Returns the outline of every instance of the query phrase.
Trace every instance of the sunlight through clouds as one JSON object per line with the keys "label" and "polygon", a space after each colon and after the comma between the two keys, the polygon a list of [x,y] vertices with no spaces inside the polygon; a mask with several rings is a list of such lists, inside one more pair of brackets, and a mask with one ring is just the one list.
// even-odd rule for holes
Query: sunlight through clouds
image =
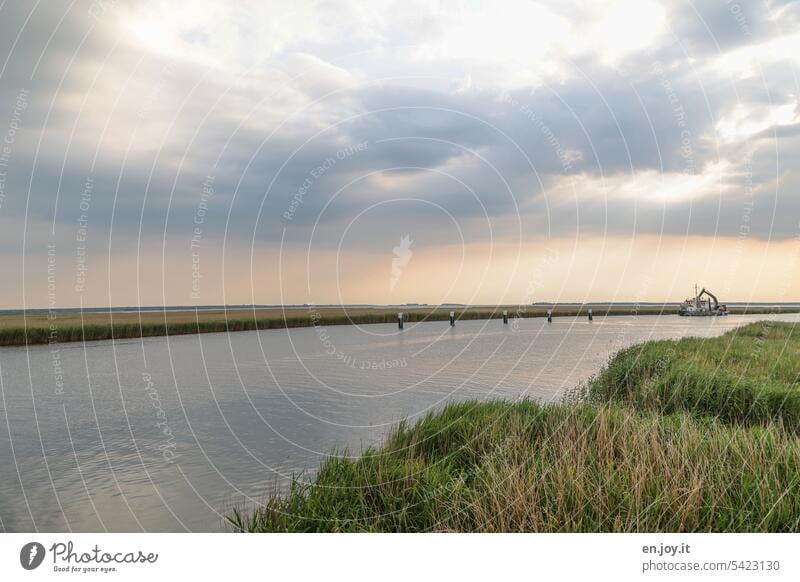
{"label": "sunlight through clouds", "polygon": [[[85,217],[92,225],[86,260],[96,263],[143,249],[148,263],[177,265],[189,259],[198,205],[205,204],[204,244],[226,250],[212,259],[228,265],[227,299],[248,302],[248,258],[312,250],[324,256],[341,247],[343,264],[355,265],[366,249],[390,249],[410,233],[416,257],[442,256],[460,238],[487,263],[495,244],[530,249],[533,238],[577,239],[575,262],[591,257],[598,237],[656,236],[667,246],[691,254],[690,242],[709,236],[727,245],[739,240],[792,241],[798,233],[800,133],[797,71],[799,7],[777,3],[697,3],[690,12],[682,2],[615,0],[596,2],[510,1],[246,2],[154,1],[104,3],[90,12],[60,0],[32,12],[11,4],[3,6],[0,35],[9,58],[0,81],[0,104],[12,114],[22,88],[31,93],[13,140],[13,157],[25,163],[4,177],[0,224],[0,261],[8,270],[21,268],[20,248],[73,245],[76,227]],[[122,304],[136,300],[123,284],[112,290],[93,286],[94,302]],[[15,277],[0,281],[8,305],[19,303],[23,284]],[[183,298],[187,289],[168,276],[159,292]],[[79,208],[87,179],[95,186],[89,216]],[[520,255],[518,267],[530,275],[534,256]],[[212,176],[215,196],[202,200],[203,184]],[[65,292],[64,304],[77,304],[79,296]],[[335,285],[319,292],[335,302]],[[12,51],[11,43],[24,22],[28,22]],[[221,288],[206,301],[222,301]],[[143,238],[162,244],[141,246]]]}

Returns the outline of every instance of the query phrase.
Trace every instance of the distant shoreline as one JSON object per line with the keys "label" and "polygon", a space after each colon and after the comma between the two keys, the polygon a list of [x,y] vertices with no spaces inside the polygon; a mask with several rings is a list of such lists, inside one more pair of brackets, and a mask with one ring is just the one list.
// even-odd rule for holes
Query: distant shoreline
{"label": "distant shoreline", "polygon": [[[413,310],[454,309],[458,310],[471,309],[494,310],[496,306],[487,304],[475,304],[447,303],[439,305],[420,303],[406,304],[283,304],[188,305],[102,306],[76,307],[49,307],[5,308],[0,309],[0,318],[11,315],[38,315],[48,313],[135,313],[198,312],[226,311],[231,312],[254,311],[289,311],[314,309],[323,310],[361,310],[365,309],[378,310]],[[679,307],[682,302],[649,302],[619,301],[613,302],[600,301],[583,303],[575,302],[534,302],[526,307],[548,309],[562,307],[579,307],[596,308],[619,307],[631,308],[637,306],[641,308],[659,307],[666,310]],[[738,307],[760,308],[767,307],[794,308],[800,310],[800,302],[728,302],[727,306]],[[519,305],[507,305],[498,307],[500,309],[519,309]]]}
{"label": "distant shoreline", "polygon": [[[17,346],[193,334],[340,325],[396,323],[398,312],[403,311],[405,322],[446,321],[452,311],[458,321],[500,318],[506,310],[510,319],[516,318],[545,317],[549,309],[554,316],[586,316],[591,308],[595,317],[676,314],[676,304],[645,304],[628,306],[608,304],[560,305],[550,306],[538,305],[485,307],[413,306],[379,307],[336,307],[238,308],[233,315],[231,309],[127,311],[44,310],[19,314],[0,314],[0,346]],[[731,314],[799,313],[800,305],[778,305],[740,306],[728,303]]]}

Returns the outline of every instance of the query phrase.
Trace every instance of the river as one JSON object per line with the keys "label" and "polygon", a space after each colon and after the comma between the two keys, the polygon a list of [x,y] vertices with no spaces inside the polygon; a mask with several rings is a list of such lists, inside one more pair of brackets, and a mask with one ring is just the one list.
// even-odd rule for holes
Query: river
{"label": "river", "polygon": [[[376,444],[399,419],[416,419],[446,402],[455,400],[530,397],[549,402],[599,371],[615,350],[644,340],[689,336],[710,337],[766,316],[730,316],[722,318],[682,318],[670,315],[554,319],[549,325],[545,319],[462,321],[452,328],[445,322],[408,323],[402,333],[392,324],[210,334],[0,349],[0,531],[213,531],[223,529],[223,516],[234,504],[254,502],[294,474],[312,475],[324,455],[334,449],[357,455],[365,446]],[[799,315],[781,315],[775,319],[800,322]]]}

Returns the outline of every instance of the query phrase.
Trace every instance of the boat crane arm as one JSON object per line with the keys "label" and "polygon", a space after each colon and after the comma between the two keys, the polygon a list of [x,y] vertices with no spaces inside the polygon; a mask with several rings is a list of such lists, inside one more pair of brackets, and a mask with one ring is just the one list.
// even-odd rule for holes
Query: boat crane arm
{"label": "boat crane arm", "polygon": [[709,291],[704,288],[703,288],[699,294],[698,293],[698,297],[700,297],[705,294],[706,295],[707,295],[713,300],[714,304],[714,309],[718,309],[719,303],[717,297]]}

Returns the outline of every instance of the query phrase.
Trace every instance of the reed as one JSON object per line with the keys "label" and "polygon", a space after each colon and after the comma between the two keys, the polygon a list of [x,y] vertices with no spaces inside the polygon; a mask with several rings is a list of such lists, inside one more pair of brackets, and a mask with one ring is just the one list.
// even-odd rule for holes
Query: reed
{"label": "reed", "polygon": [[[288,314],[277,309],[271,310],[264,316],[251,312],[174,312],[148,312],[113,315],[106,313],[89,313],[79,317],[72,314],[50,320],[43,316],[24,319],[20,316],[0,316],[0,346],[30,345],[57,342],[87,341],[205,333],[245,331],[356,324],[396,323],[398,309],[355,309],[351,311],[339,308],[314,310],[289,310]],[[405,322],[436,321],[447,321],[451,308],[404,309]],[[472,320],[498,318],[502,312],[501,308],[493,309],[465,308],[455,310],[458,320]],[[531,308],[510,312],[520,317],[540,317],[545,314],[545,308]],[[555,315],[581,315],[582,307],[560,307]],[[630,309],[608,308],[605,314],[612,315],[630,314]],[[660,307],[652,313],[662,312]]]}
{"label": "reed", "polygon": [[622,352],[583,391],[586,400],[544,405],[529,401],[452,403],[411,426],[402,422],[380,448],[370,448],[356,458],[333,453],[309,482],[298,475],[286,489],[272,495],[256,507],[233,510],[227,521],[236,532],[297,531],[643,532],[725,531],[730,532],[796,532],[800,527],[800,440],[796,432],[797,340],[793,325],[761,322],[714,339],[648,343]]}
{"label": "reed", "polygon": [[[376,308],[313,307],[280,309],[272,308],[249,310],[227,310],[139,312],[115,313],[102,312],[72,313],[57,312],[52,320],[47,313],[38,312],[26,315],[0,315],[0,346],[30,345],[57,342],[86,341],[204,333],[263,330],[286,328],[359,324],[396,323],[398,310],[404,312],[406,322],[435,321],[448,321],[450,310],[455,311],[457,320],[468,320],[500,318],[505,309],[511,318],[544,317],[548,309],[552,309],[555,317],[585,317],[591,306],[595,317],[626,315],[656,315],[675,312],[675,307],[655,305],[635,306],[595,305],[512,306],[491,308],[475,307],[456,308],[444,307]],[[787,313],[798,309],[789,307],[733,307],[732,313]]]}
{"label": "reed", "polygon": [[688,414],[667,415],[645,414],[614,405],[575,405],[541,406],[531,402],[510,403],[454,404],[411,427],[400,426],[383,448],[367,450],[356,460],[340,455],[327,458],[311,484],[295,479],[288,490],[249,512],[235,511],[229,521],[237,531],[264,532],[380,531],[385,532],[460,531],[479,532],[574,532],[797,531],[800,515],[800,442],[778,427],[731,427],[716,421],[699,422]]}
{"label": "reed", "polygon": [[800,432],[800,331],[793,324],[764,321],[731,331],[721,337],[713,339],[686,338],[675,341],[655,341],[632,347],[618,353],[603,372],[589,386],[589,398],[599,402],[616,401],[640,410],[656,411],[666,414],[684,410],[697,416],[711,416],[730,423],[752,424],[779,423],[793,433]]}

